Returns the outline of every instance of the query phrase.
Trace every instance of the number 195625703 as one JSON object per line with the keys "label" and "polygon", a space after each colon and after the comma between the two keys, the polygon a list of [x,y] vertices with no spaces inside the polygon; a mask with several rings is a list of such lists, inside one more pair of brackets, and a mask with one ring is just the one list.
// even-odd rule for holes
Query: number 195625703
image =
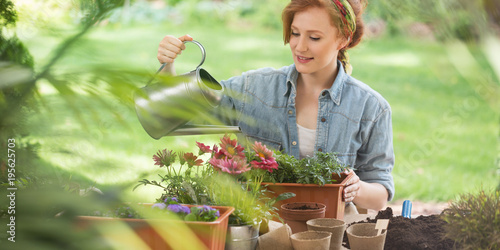
{"label": "number 195625703", "polygon": [[12,186],[13,186],[15,179],[15,174],[16,160],[15,149],[14,151],[15,145],[15,139],[8,139],[8,145],[7,143],[8,149],[8,167],[9,165],[8,174],[8,179],[11,185]]}

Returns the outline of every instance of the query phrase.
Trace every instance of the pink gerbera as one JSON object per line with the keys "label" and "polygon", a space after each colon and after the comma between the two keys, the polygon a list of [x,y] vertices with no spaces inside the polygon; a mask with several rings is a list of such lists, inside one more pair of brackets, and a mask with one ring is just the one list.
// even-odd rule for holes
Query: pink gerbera
{"label": "pink gerbera", "polygon": [[206,145],[202,143],[198,142],[196,142],[198,147],[199,147],[200,151],[200,155],[206,153],[211,153],[212,151],[209,146]]}
{"label": "pink gerbera", "polygon": [[217,159],[213,158],[209,160],[210,164],[224,172],[226,172],[234,175],[243,173],[248,171],[251,169],[244,159],[240,158],[224,159]]}
{"label": "pink gerbera", "polygon": [[228,158],[239,157],[245,157],[244,150],[244,149],[240,144],[239,146],[236,139],[232,140],[231,140],[229,135],[225,135],[222,139],[221,137],[221,142],[220,144],[222,153],[228,157]]}
{"label": "pink gerbera", "polygon": [[255,160],[250,162],[251,166],[255,168],[258,168],[266,170],[270,172],[274,169],[278,169],[278,165],[273,156],[273,152],[266,147],[266,146],[261,144],[261,142],[255,142],[252,148],[255,152],[255,156],[259,158],[259,160]]}
{"label": "pink gerbera", "polygon": [[222,150],[218,150],[220,149],[215,145],[213,147],[212,153],[213,151],[213,158],[219,159],[226,158],[226,156]]}
{"label": "pink gerbera", "polygon": [[155,165],[157,165],[160,167],[167,166],[167,167],[171,165],[171,164],[175,162],[176,152],[175,154],[172,150],[162,149],[164,150],[159,150],[156,155],[153,155],[153,159],[155,162],[154,166]]}

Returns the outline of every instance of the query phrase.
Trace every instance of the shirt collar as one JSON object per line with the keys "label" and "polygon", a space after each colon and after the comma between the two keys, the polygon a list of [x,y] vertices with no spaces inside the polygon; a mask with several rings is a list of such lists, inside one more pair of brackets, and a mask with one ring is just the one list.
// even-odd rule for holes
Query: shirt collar
{"label": "shirt collar", "polygon": [[[331,98],[336,105],[340,105],[341,97],[342,92],[344,84],[348,77],[341,62],[337,59],[338,72],[337,76],[333,83],[331,88],[327,90]],[[292,89],[296,88],[297,79],[299,74],[294,64],[292,68],[288,74],[287,79],[287,86],[285,91],[284,96],[291,93]]]}
{"label": "shirt collar", "polygon": [[283,95],[285,96],[290,94],[292,90],[292,89],[296,89],[296,87],[298,75],[299,74],[294,64],[292,66],[291,64],[291,69],[288,73],[287,78],[287,84],[286,89]]}
{"label": "shirt collar", "polygon": [[337,59],[338,72],[337,76],[331,88],[328,90],[331,98],[336,105],[340,105],[342,92],[345,83],[348,77],[341,62]]}

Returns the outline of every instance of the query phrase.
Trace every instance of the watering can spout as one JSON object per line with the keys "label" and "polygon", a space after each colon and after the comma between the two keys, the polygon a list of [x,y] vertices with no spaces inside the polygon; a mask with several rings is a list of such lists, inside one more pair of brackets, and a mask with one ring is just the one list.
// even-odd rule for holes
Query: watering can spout
{"label": "watering can spout", "polygon": [[203,58],[200,64],[196,69],[190,72],[179,76],[168,78],[164,81],[148,85],[135,92],[134,98],[136,113],[141,124],[147,133],[154,139],[159,139],[164,136],[168,135],[202,113],[208,112],[219,105],[223,92],[223,88],[221,84],[210,75],[207,71],[200,67],[204,61],[205,57],[205,51],[202,45],[195,41],[191,41],[199,46],[202,52]]}

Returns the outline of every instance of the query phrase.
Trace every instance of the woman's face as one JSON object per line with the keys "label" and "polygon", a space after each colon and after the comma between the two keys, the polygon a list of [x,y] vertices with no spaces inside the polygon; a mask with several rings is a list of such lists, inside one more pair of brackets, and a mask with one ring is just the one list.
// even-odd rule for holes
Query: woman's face
{"label": "woman's face", "polygon": [[329,15],[325,9],[312,7],[295,14],[291,27],[290,47],[298,73],[305,74],[331,74],[336,71],[337,64],[337,56],[339,49],[341,49],[345,40],[340,37],[338,29],[331,24],[331,20]]}

